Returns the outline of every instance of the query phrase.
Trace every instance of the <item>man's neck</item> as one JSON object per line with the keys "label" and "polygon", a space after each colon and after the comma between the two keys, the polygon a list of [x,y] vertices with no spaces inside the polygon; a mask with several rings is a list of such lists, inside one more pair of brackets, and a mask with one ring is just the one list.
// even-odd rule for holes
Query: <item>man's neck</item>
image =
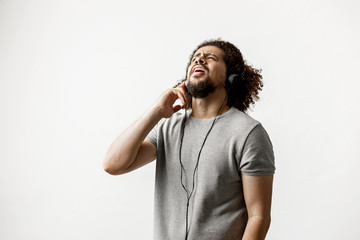
{"label": "man's neck", "polygon": [[199,119],[207,119],[216,117],[220,107],[221,107],[221,109],[218,115],[220,115],[228,111],[230,108],[227,104],[226,93],[224,89],[220,90],[220,89],[214,92],[208,96],[204,98],[192,98],[192,116]]}

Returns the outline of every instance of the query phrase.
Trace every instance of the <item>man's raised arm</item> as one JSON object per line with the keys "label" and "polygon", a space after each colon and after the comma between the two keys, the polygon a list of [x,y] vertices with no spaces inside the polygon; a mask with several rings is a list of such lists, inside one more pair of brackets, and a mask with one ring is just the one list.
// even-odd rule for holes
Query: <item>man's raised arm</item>
{"label": "man's raised arm", "polygon": [[145,165],[156,159],[156,148],[149,140],[144,140],[145,138],[156,124],[163,118],[168,118],[181,109],[180,105],[172,106],[179,97],[184,105],[185,103],[185,87],[183,82],[182,84],[175,88],[167,89],[153,106],[149,109],[137,120],[119,135],[111,145],[107,152],[103,163],[103,167],[105,171],[113,175],[123,174]]}

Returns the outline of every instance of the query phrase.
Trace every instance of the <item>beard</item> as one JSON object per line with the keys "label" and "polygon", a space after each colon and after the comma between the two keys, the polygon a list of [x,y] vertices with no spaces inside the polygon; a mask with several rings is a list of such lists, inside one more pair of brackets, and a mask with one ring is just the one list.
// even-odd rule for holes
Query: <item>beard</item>
{"label": "beard", "polygon": [[197,98],[204,98],[208,96],[208,95],[212,93],[216,90],[216,86],[210,81],[210,77],[207,76],[205,79],[196,83],[189,81],[188,86],[188,90],[192,97]]}

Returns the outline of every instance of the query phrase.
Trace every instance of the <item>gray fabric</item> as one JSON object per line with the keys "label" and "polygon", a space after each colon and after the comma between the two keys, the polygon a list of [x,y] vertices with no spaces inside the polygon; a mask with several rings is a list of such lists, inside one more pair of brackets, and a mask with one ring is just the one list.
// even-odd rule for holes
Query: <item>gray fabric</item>
{"label": "gray fabric", "polygon": [[[197,171],[195,175],[195,189],[190,201],[189,212],[189,240],[200,240],[205,239],[227,240],[241,239],[247,222],[247,213],[242,188],[241,173],[255,175],[263,175],[274,174],[275,170],[273,148],[268,135],[261,124],[246,114],[233,107],[225,113],[217,117],[215,124],[208,137],[202,150]],[[181,167],[179,161],[180,137],[180,130],[184,112],[177,112],[170,118],[161,120],[152,130],[147,137],[157,148],[156,176],[155,189],[154,240],[183,240],[185,236],[187,194],[181,185],[180,176]],[[183,174],[183,181],[187,189],[192,190],[192,178],[194,169],[202,143],[214,119],[198,119],[191,116],[191,110],[187,112],[189,118],[185,128],[181,157],[185,170]]]}

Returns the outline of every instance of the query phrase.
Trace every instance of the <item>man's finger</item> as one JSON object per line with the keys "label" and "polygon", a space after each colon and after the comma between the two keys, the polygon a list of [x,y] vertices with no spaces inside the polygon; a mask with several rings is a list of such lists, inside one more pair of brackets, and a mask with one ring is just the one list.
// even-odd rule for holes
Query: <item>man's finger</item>
{"label": "man's finger", "polygon": [[182,90],[178,91],[177,90],[177,94],[181,100],[184,105],[186,101],[185,98],[185,97],[183,93],[183,92],[180,91]]}
{"label": "man's finger", "polygon": [[[180,90],[184,98],[185,103],[186,102],[185,98],[186,100],[185,84],[185,82],[184,82],[176,88],[179,90]],[[183,104],[185,104],[184,102]]]}

